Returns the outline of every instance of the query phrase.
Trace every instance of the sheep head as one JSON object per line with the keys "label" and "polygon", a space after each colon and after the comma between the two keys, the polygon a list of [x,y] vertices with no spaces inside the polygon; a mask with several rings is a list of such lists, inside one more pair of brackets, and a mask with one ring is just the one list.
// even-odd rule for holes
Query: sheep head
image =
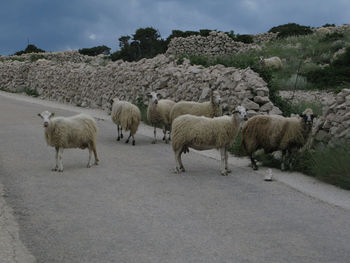
{"label": "sheep head", "polygon": [[55,116],[53,115],[55,114],[48,111],[43,111],[43,112],[38,114],[38,116],[42,118],[44,122],[43,123],[43,124],[45,128],[49,126],[49,124],[51,117]]}
{"label": "sheep head", "polygon": [[160,93],[152,92],[148,93],[147,92],[147,96],[149,99],[149,103],[150,101],[149,105],[156,104],[158,104],[158,102],[161,98],[162,97]]}
{"label": "sheep head", "polygon": [[312,109],[308,108],[301,114],[300,115],[301,119],[302,117],[303,124],[310,128],[311,128],[313,124],[313,119],[315,118],[315,114],[314,116]]}
{"label": "sheep head", "polygon": [[244,106],[237,106],[232,112],[232,114],[237,114],[237,116],[238,116],[240,120],[242,120],[246,121],[248,118],[247,119],[247,114],[246,110]]}
{"label": "sheep head", "polygon": [[222,100],[221,99],[220,94],[217,92],[214,93],[212,89],[210,91],[210,102],[214,105],[220,105]]}

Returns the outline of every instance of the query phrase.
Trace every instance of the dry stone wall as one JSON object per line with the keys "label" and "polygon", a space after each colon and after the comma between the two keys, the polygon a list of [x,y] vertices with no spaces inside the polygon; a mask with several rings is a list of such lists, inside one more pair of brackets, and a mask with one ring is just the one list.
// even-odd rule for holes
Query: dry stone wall
{"label": "dry stone wall", "polygon": [[40,98],[58,101],[87,107],[109,109],[109,102],[111,98],[115,97],[134,102],[140,96],[146,101],[145,93],[152,90],[157,90],[165,97],[176,101],[185,100],[203,101],[208,99],[209,87],[215,88],[223,98],[224,107],[230,109],[235,105],[242,104],[248,109],[249,117],[259,113],[265,114],[272,113],[282,113],[272,103],[269,99],[269,91],[265,82],[255,72],[248,68],[244,70],[233,68],[229,68],[219,65],[207,68],[191,65],[186,58],[179,66],[177,60],[170,56],[160,55],[152,59],[143,59],[137,62],[125,62],[121,61],[111,62],[104,66],[100,66],[96,63],[88,63],[60,62],[56,60],[40,59],[34,62],[13,60],[7,60],[0,62],[0,88],[13,92],[23,91],[24,89],[35,90],[39,93]]}
{"label": "dry stone wall", "polygon": [[199,55],[216,56],[220,56],[231,55],[236,53],[243,52],[253,49],[260,49],[259,45],[253,44],[246,44],[242,42],[238,42],[233,40],[229,36],[222,32],[211,31],[208,37],[205,37],[198,35],[182,38],[184,37],[174,38],[170,41],[166,54],[169,55]]}
{"label": "dry stone wall", "polygon": [[345,141],[350,141],[350,89],[344,89],[339,93],[334,98],[330,97],[322,99],[323,109],[323,115],[316,122],[313,130],[314,140],[318,143],[326,144],[334,146]]}

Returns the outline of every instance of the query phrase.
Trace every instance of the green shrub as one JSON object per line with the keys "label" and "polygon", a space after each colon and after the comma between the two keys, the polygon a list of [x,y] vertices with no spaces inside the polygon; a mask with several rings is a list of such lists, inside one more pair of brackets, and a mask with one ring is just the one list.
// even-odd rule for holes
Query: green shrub
{"label": "green shrub", "polygon": [[320,41],[323,42],[330,42],[344,39],[344,37],[345,37],[343,33],[333,32],[335,33],[330,33],[325,35]]}
{"label": "green shrub", "polygon": [[36,88],[33,89],[29,88],[24,88],[24,92],[28,95],[30,96],[37,97],[39,96],[39,94]]}
{"label": "green shrub", "polygon": [[90,48],[86,48],[80,49],[78,50],[80,54],[85,55],[92,56],[96,56],[101,54],[108,55],[109,55],[111,48],[108,47],[104,45],[102,46],[98,46]]}
{"label": "green shrub", "polygon": [[238,157],[245,156],[245,154],[241,145],[242,136],[241,129],[240,129],[238,134],[235,139],[233,146],[229,149],[229,152]]}
{"label": "green shrub", "polygon": [[40,59],[45,59],[45,56],[40,54],[31,54],[30,57],[30,62],[34,62]]}
{"label": "green shrub", "polygon": [[137,99],[136,102],[136,106],[140,109],[141,115],[141,121],[142,121],[147,124],[149,124],[147,118],[147,105],[144,104],[143,97],[141,94]]}
{"label": "green shrub", "polygon": [[313,32],[309,26],[302,26],[295,23],[290,23],[286,24],[271,28],[268,32],[279,33],[277,37],[280,38],[284,38],[288,37],[293,36],[307,35],[313,33]]}
{"label": "green shrub", "polygon": [[350,189],[350,141],[342,144],[335,147],[324,147],[315,151],[307,151],[298,156],[295,168],[295,170],[302,172],[315,177],[321,180],[346,189]]}
{"label": "green shrub", "polygon": [[14,54],[15,55],[20,55],[30,53],[41,53],[45,52],[45,51],[41,49],[36,47],[35,45],[29,44],[26,48],[25,50],[19,51]]}
{"label": "green shrub", "polygon": [[243,35],[237,34],[235,38],[234,39],[235,41],[242,42],[248,44],[253,43],[254,41],[252,36],[247,34],[241,34]]}
{"label": "green shrub", "polygon": [[314,70],[304,73],[307,79],[307,81],[312,83],[318,87],[316,88],[323,89],[335,89],[340,86],[350,84],[350,47],[348,47],[345,53],[341,55],[327,67]]}

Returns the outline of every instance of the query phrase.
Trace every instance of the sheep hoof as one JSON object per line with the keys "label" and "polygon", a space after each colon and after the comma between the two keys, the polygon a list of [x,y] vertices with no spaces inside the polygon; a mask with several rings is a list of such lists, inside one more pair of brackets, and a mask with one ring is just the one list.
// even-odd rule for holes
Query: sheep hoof
{"label": "sheep hoof", "polygon": [[63,169],[59,169],[56,171],[60,172],[63,172]]}
{"label": "sheep hoof", "polygon": [[231,173],[232,171],[233,170],[227,169],[226,168],[226,173]]}
{"label": "sheep hoof", "polygon": [[257,166],[253,166],[253,170],[258,170],[258,167]]}
{"label": "sheep hoof", "polygon": [[87,165],[87,168],[90,168],[91,166],[89,162]]}
{"label": "sheep hoof", "polygon": [[156,141],[154,140],[153,139],[152,144],[156,144]]}
{"label": "sheep hoof", "polygon": [[162,139],[163,141],[166,140],[164,136]]}
{"label": "sheep hoof", "polygon": [[119,138],[118,136],[117,141],[120,141],[120,137]]}
{"label": "sheep hoof", "polygon": [[122,135],[121,133],[120,138],[123,138],[123,134]]}
{"label": "sheep hoof", "polygon": [[99,161],[95,161],[95,165],[98,165],[99,163]]}
{"label": "sheep hoof", "polygon": [[135,146],[135,141],[134,142],[133,140],[132,145]]}
{"label": "sheep hoof", "polygon": [[129,143],[129,140],[126,140],[125,144],[126,142],[126,144]]}
{"label": "sheep hoof", "polygon": [[220,173],[222,174],[220,175],[224,176],[228,176],[228,175],[227,171],[225,171]]}

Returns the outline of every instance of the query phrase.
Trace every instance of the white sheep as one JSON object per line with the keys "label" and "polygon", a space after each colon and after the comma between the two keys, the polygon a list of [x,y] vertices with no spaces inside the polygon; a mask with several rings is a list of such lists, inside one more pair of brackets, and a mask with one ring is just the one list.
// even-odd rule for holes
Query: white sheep
{"label": "white sheep", "polygon": [[313,113],[311,109],[307,109],[300,115],[302,118],[291,117],[287,118],[279,115],[262,115],[254,116],[245,123],[242,128],[242,148],[250,158],[253,169],[257,171],[258,167],[253,157],[254,152],[259,149],[264,149],[265,153],[271,153],[280,150],[282,151],[282,160],[281,169],[285,171],[286,165],[286,161],[290,156],[291,153],[305,144],[311,131],[314,117]]}
{"label": "white sheep", "polygon": [[138,128],[139,124],[141,120],[141,114],[139,108],[133,104],[126,101],[122,101],[115,97],[112,101],[112,108],[111,117],[113,121],[117,126],[117,142],[123,137],[122,128],[126,131],[130,131],[129,137],[127,138],[126,143],[130,142],[129,140],[131,136],[133,140],[131,145],[135,145],[135,141],[134,136]]}
{"label": "white sheep", "polygon": [[[148,98],[149,98],[149,102],[147,110],[147,119],[150,124],[154,127],[154,139],[152,142],[153,144],[156,143],[156,127],[160,127],[163,129],[163,133],[164,135],[163,139],[167,143],[168,143],[168,139],[170,139],[170,112],[175,103],[174,101],[166,99],[161,99],[160,100],[161,96],[160,94],[155,92],[152,92],[147,94]],[[169,131],[169,136],[166,135],[167,131]]]}
{"label": "white sheep", "polygon": [[189,114],[199,116],[211,117],[210,118],[222,116],[222,113],[221,98],[219,94],[214,94],[212,90],[210,90],[210,101],[201,103],[190,101],[181,101],[177,103],[173,106],[171,111],[170,114],[170,122],[172,123],[177,117],[185,114]]}
{"label": "white sheep", "polygon": [[273,68],[277,69],[282,68],[283,64],[280,58],[275,56],[275,57],[266,58],[265,60],[262,56],[259,58],[260,64],[268,68]]}
{"label": "white sheep", "polygon": [[92,152],[94,153],[95,161],[95,165],[98,165],[99,160],[97,155],[96,148],[97,128],[95,120],[91,117],[85,114],[81,114],[69,117],[58,117],[52,118],[55,114],[47,111],[37,114],[44,120],[45,134],[45,138],[48,145],[54,147],[56,151],[56,165],[52,170],[54,171],[63,172],[63,167],[62,156],[64,148],[78,148],[82,149],[89,148],[89,159],[87,167],[91,167]]}
{"label": "white sheep", "polygon": [[216,148],[216,149],[220,150],[221,160],[221,174],[226,175],[231,172],[228,168],[227,164],[228,156],[227,150],[233,143],[239,131],[240,125],[243,120],[246,120],[246,109],[242,106],[237,106],[232,116],[224,116],[212,118],[201,116],[195,116],[187,114],[180,116],[173,121],[171,135],[172,145],[175,156],[176,164],[176,172],[179,173],[185,171],[181,158],[181,154],[188,151],[188,147],[198,150],[207,150]]}

